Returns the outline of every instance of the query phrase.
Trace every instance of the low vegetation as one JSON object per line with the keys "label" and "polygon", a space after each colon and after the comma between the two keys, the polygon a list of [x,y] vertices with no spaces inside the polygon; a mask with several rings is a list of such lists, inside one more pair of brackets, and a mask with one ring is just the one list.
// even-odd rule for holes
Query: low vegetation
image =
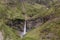
{"label": "low vegetation", "polygon": [[[34,1],[30,0],[23,1],[21,0],[10,0],[4,1],[6,0],[0,0],[0,31],[2,31],[3,35],[3,40],[60,40],[60,1],[58,0],[44,0],[46,1],[42,0],[40,1],[38,0],[32,0]],[[24,21],[27,21],[27,34],[23,36],[25,37],[21,38],[20,35],[22,35],[18,33],[22,32],[24,27],[23,28],[24,24]],[[26,17],[28,18],[25,18]],[[40,24],[41,23],[43,24]]]}

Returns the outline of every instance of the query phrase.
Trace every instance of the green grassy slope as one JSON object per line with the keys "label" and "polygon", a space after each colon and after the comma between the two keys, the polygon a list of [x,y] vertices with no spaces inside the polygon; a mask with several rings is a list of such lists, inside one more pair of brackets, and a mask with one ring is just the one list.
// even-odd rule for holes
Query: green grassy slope
{"label": "green grassy slope", "polygon": [[[27,34],[24,38],[24,40],[49,40],[47,39],[54,40],[58,40],[56,39],[60,40],[59,37],[60,39],[60,18],[56,18],[47,22],[41,26],[37,28],[32,31],[27,33]],[[47,37],[47,35],[48,35],[48,36]],[[49,36],[50,35],[52,36]]]}
{"label": "green grassy slope", "polygon": [[[19,1],[15,2],[13,1],[6,3],[5,4],[2,0],[2,2],[0,2],[0,15],[4,15],[4,17],[11,19],[20,18],[20,19],[24,19],[24,16],[22,11],[22,7],[21,3],[17,2]],[[25,15],[26,13],[29,20],[32,15],[32,18],[36,18],[41,16],[41,17],[52,14],[55,8],[53,7],[51,7],[47,9],[48,8],[44,5],[42,5],[35,3],[34,5],[27,3],[23,4],[25,5],[25,11],[26,11]],[[0,17],[1,18],[3,16]],[[1,14],[2,13],[4,14]]]}
{"label": "green grassy slope", "polygon": [[[7,26],[7,25],[5,25],[5,22],[6,22],[6,18],[8,18],[8,19],[15,19],[15,18],[18,18],[18,19],[24,19],[24,15],[22,14],[23,12],[22,12],[22,8],[21,7],[22,7],[21,4],[19,2],[12,2],[12,4],[11,3],[10,4],[8,3],[8,5],[1,0],[0,0],[0,29],[2,31],[3,30],[4,31],[4,38],[6,38],[9,37],[10,39],[12,39],[12,40],[21,40],[20,37],[17,35],[17,31]],[[47,38],[45,38],[47,34],[48,35],[49,33],[56,34],[56,35],[53,36],[56,36],[57,35],[57,37],[60,37],[60,27],[59,27],[60,26],[60,21],[59,22],[60,18],[54,19],[47,22],[41,26],[31,31],[32,31],[27,33],[26,36],[24,37],[24,39],[22,39],[22,40],[42,40],[42,35],[44,35],[44,38],[43,39],[45,39],[45,40],[49,40]],[[26,13],[25,14],[27,14],[27,19],[31,19],[31,18],[33,19],[38,17],[43,17],[49,15],[53,13],[55,17],[60,17],[60,7],[57,8],[55,8],[55,5],[51,6],[50,8],[47,9],[47,7],[45,5],[40,5],[40,4],[35,3],[34,5],[32,5],[28,3],[25,3],[25,9],[26,9]],[[51,38],[51,40],[57,40],[57,39],[55,39],[55,37]],[[60,4],[60,3],[57,2],[58,4]],[[56,4],[58,6],[58,5]],[[1,2],[2,1],[2,2]],[[60,6],[60,5],[59,5]],[[4,40],[5,40],[5,39]]]}

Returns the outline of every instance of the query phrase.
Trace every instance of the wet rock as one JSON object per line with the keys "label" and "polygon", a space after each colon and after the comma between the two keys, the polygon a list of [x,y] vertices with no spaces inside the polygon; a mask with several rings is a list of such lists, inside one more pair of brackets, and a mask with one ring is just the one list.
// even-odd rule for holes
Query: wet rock
{"label": "wet rock", "polygon": [[7,21],[6,24],[7,25],[13,28],[14,29],[18,30],[23,31],[24,20],[22,19],[13,19],[15,20],[11,19]]}
{"label": "wet rock", "polygon": [[[29,31],[41,25],[49,20],[53,19],[54,17],[54,15],[52,13],[51,15],[43,16],[45,17],[40,17],[33,19],[26,20],[27,24],[26,22],[27,26],[26,28],[28,29],[26,30]],[[7,25],[13,28],[14,29],[21,31],[23,31],[24,27],[24,24],[25,20],[23,19],[10,19],[6,22],[6,26]]]}

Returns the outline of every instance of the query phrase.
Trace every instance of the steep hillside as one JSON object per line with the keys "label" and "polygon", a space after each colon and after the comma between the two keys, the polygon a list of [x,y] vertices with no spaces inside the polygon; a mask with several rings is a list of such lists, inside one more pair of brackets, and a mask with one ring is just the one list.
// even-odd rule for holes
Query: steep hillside
{"label": "steep hillside", "polygon": [[[4,38],[4,40],[55,40],[60,40],[60,34],[59,36],[60,30],[60,26],[59,28],[60,24],[60,20],[59,22],[60,18],[60,1],[58,0],[0,0],[0,30],[2,31]],[[24,31],[24,27],[26,21],[26,31],[27,31],[26,35],[24,35],[22,39],[21,39],[21,35],[20,37],[21,33]]]}
{"label": "steep hillside", "polygon": [[28,32],[26,36],[25,36],[23,40],[60,40],[60,17],[58,18],[56,18],[52,20],[47,21],[46,23],[39,27],[30,32]]}

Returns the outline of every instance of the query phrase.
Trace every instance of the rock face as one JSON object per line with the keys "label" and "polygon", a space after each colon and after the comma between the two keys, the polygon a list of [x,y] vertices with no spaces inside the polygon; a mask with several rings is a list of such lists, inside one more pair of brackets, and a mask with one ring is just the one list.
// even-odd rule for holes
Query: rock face
{"label": "rock face", "polygon": [[[15,20],[10,19],[6,22],[6,26],[7,24],[8,26],[13,28],[14,29],[18,30],[22,32],[24,28],[24,24],[25,20],[21,19],[13,19]],[[27,25],[26,29],[27,27],[27,31],[31,30],[32,29],[37,28],[35,27],[39,24],[40,26],[43,22],[41,18],[40,19],[36,18],[38,19],[29,20],[25,21],[28,23],[26,23]]]}
{"label": "rock face", "polygon": [[[52,14],[44,17],[40,17],[33,19],[28,20],[26,21],[26,25],[27,31],[28,31],[37,27],[41,25],[47,21],[54,18],[54,15]],[[20,31],[23,32],[24,28],[24,24],[25,20],[23,19],[10,19],[6,22],[6,26],[7,24],[9,27],[13,27],[12,28]]]}
{"label": "rock face", "polygon": [[42,18],[35,18],[37,19],[28,20],[27,23],[27,32],[29,28],[29,30],[30,30],[35,28],[43,23]]}
{"label": "rock face", "polygon": [[14,19],[10,19],[6,22],[6,26],[7,24],[8,26],[13,28],[14,29],[21,31],[23,31],[24,21],[23,19],[16,19],[12,20]]}
{"label": "rock face", "polygon": [[0,40],[3,40],[3,34],[0,30]]}

